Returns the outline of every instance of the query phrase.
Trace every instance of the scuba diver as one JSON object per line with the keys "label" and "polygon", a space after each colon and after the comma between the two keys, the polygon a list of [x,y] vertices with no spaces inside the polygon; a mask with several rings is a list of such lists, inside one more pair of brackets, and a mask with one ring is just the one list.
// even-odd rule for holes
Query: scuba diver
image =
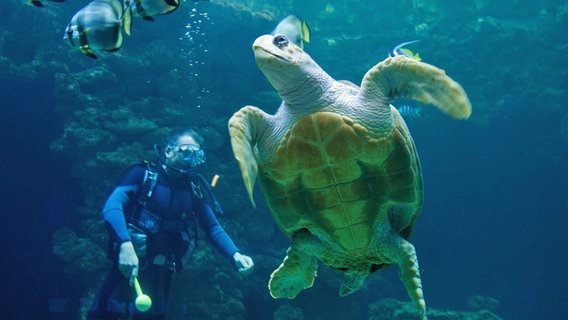
{"label": "scuba diver", "polygon": [[[113,263],[94,299],[86,319],[125,319],[131,317],[135,319],[166,319],[166,314],[172,274],[181,271],[184,265],[189,262],[196,244],[197,221],[215,248],[234,263],[239,272],[250,272],[254,265],[250,257],[242,254],[219,223],[213,211],[222,212],[209,185],[195,168],[205,162],[205,154],[201,147],[203,140],[195,131],[191,130],[171,137],[163,149],[155,145],[155,149],[158,165],[143,163],[132,165],[122,175],[118,184],[106,201],[102,213],[110,234],[109,253]],[[137,310],[134,303],[136,296],[132,285],[137,282],[136,278],[140,279],[145,291],[152,299],[151,308],[143,313]]]}

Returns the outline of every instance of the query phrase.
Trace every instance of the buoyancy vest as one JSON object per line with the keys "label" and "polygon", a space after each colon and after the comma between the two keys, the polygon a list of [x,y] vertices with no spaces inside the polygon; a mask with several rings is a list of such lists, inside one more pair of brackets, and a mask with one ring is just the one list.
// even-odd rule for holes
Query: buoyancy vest
{"label": "buoyancy vest", "polygon": [[[131,199],[135,201],[136,209],[126,217],[128,231],[136,251],[139,257],[151,260],[156,264],[160,261],[174,270],[179,271],[190,261],[197,243],[197,231],[195,219],[193,212],[182,217],[178,220],[166,220],[158,213],[153,211],[149,205],[158,181],[158,167],[148,162],[144,162],[145,170],[144,178],[139,190],[135,195],[130,195]],[[215,213],[222,214],[222,210],[213,192],[214,182],[211,187],[200,173],[196,173],[189,178],[194,203],[199,199],[206,197]]]}

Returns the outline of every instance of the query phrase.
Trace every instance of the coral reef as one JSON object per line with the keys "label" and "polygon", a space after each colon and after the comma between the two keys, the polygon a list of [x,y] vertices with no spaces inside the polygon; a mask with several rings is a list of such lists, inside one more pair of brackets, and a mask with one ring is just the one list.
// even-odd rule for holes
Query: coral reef
{"label": "coral reef", "polygon": [[96,274],[101,272],[108,266],[106,252],[100,248],[97,244],[86,238],[80,238],[72,231],[67,228],[62,228],[53,233],[54,253],[61,257],[67,264],[67,271],[73,273],[78,273],[84,276],[83,281],[88,285],[93,285],[91,274]]}
{"label": "coral reef", "polygon": [[[411,302],[402,302],[389,298],[374,303],[369,306],[369,320],[413,320],[419,317],[417,310]],[[437,320],[500,320],[502,319],[488,310],[484,309],[467,312],[465,311],[460,311],[442,310],[430,308],[428,311],[428,319]]]}
{"label": "coral reef", "polygon": [[494,298],[476,295],[477,296],[473,296],[468,299],[468,303],[470,310],[475,311],[480,311],[485,310],[493,312],[497,311],[500,305],[500,302]]}
{"label": "coral reef", "polygon": [[274,320],[304,320],[305,316],[301,309],[288,304],[287,304],[280,306],[277,310],[274,315]]}

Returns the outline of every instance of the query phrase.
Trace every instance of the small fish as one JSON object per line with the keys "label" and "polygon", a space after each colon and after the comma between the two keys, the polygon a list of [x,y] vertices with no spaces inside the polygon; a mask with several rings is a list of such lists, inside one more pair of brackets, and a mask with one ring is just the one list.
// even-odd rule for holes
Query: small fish
{"label": "small fish", "polygon": [[121,0],[94,0],[78,11],[72,18],[65,30],[64,39],[73,47],[78,49],[84,54],[92,58],[98,58],[92,51],[103,50],[111,52],[119,50],[122,46],[123,42],[123,32],[130,36],[131,24],[131,19],[130,10],[126,8]]}
{"label": "small fish", "polygon": [[295,44],[299,46],[303,49],[305,43],[309,43],[310,39],[311,31],[306,21],[301,19],[294,15],[290,15],[285,18],[279,22],[275,29],[271,33],[271,35],[283,35],[287,37],[291,41]]}
{"label": "small fish", "polygon": [[418,106],[404,105],[403,105],[396,107],[396,108],[403,117],[404,118],[414,119],[418,119],[422,117],[422,108]]}
{"label": "small fish", "polygon": [[177,9],[179,6],[179,0],[130,0],[130,7],[134,15],[142,18],[149,21],[153,21],[154,16],[162,15],[170,13]]}
{"label": "small fish", "polygon": [[414,53],[409,49],[404,48],[404,46],[421,41],[419,40],[416,40],[412,41],[404,42],[396,46],[392,51],[394,56],[404,55],[405,56],[409,58],[416,59],[414,60],[420,61],[422,60],[419,55],[418,53]]}
{"label": "small fish", "polygon": [[[36,0],[28,0],[28,3],[33,5],[37,7],[44,7],[44,3],[43,5],[42,1]],[[49,0],[47,1],[56,2],[63,2],[66,0]]]}

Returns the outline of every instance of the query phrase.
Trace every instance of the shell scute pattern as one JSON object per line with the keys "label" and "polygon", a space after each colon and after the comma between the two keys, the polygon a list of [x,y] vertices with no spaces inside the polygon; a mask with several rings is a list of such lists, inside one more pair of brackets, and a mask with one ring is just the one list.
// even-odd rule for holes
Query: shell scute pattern
{"label": "shell scute pattern", "polygon": [[344,164],[340,166],[336,166],[331,168],[331,173],[330,178],[333,178],[333,181],[339,184],[354,181],[357,177],[361,176],[362,172],[360,165],[354,161],[344,163]]}
{"label": "shell scute pattern", "polygon": [[[284,180],[279,180],[272,174],[276,165],[267,166],[262,176],[270,177],[272,181],[263,182],[265,191],[272,196],[268,200],[272,209],[276,212],[274,219],[290,233],[305,227],[314,232],[323,233],[345,251],[350,252],[355,250],[361,253],[369,246],[372,236],[372,228],[376,213],[374,205],[369,206],[367,202],[385,197],[383,193],[390,180],[382,168],[371,162],[360,160],[369,156],[364,154],[365,150],[371,151],[382,146],[376,141],[372,147],[362,147],[370,144],[368,136],[362,137],[357,133],[367,131],[353,129],[354,123],[349,118],[326,112],[319,112],[302,117],[292,128],[286,143],[280,145],[279,149],[286,148],[286,151],[278,150],[278,154],[286,154],[288,158],[288,177]],[[290,183],[290,176],[297,177]]]}
{"label": "shell scute pattern", "polygon": [[[327,112],[316,112],[299,119],[285,136],[285,142],[281,143],[276,153],[279,159],[262,168],[260,178],[276,221],[286,233],[291,234],[304,228],[330,241],[349,254],[368,254],[372,243],[373,229],[378,223],[387,221],[388,203],[399,202],[415,205],[422,200],[417,197],[421,192],[421,182],[416,180],[420,175],[418,162],[414,155],[413,145],[402,128],[396,128],[390,136],[377,139],[370,138],[368,130],[355,129],[355,124],[350,118]],[[398,210],[398,214],[418,215],[419,210],[415,209],[416,213]],[[385,217],[380,219],[381,211]]]}

